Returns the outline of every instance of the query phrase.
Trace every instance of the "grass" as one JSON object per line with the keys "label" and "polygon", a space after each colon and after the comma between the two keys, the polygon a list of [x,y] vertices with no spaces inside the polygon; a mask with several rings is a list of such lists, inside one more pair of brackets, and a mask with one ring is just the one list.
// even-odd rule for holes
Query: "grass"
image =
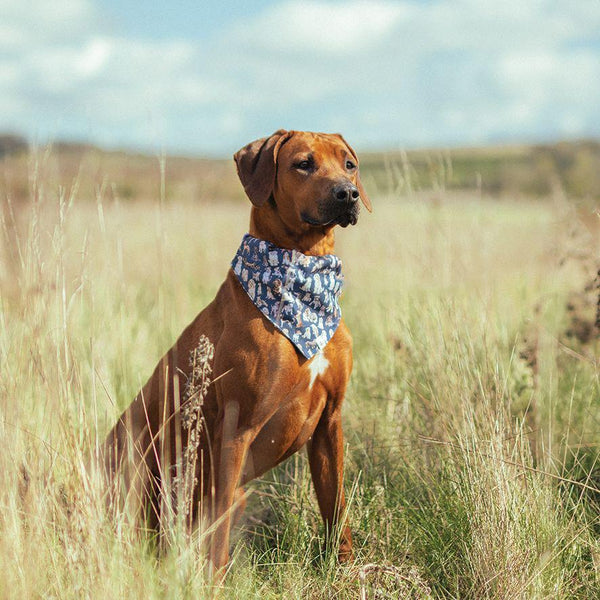
{"label": "grass", "polygon": [[[358,226],[338,232],[338,247],[347,280],[342,309],[355,341],[355,367],[344,410],[347,453],[348,518],[355,536],[356,564],[337,567],[334,549],[322,549],[323,532],[304,453],[298,454],[253,485],[245,517],[235,535],[232,566],[221,598],[382,598],[596,598],[600,583],[600,470],[597,463],[600,426],[599,330],[581,336],[576,323],[593,323],[598,293],[591,283],[597,266],[598,238],[593,216],[582,225],[573,206],[559,197],[536,202],[482,201],[478,194],[439,192],[434,199],[406,192],[373,198],[375,213],[362,216]],[[175,535],[162,555],[116,511],[107,511],[85,469],[89,449],[105,434],[185,325],[212,299],[247,225],[249,207],[239,203],[189,202],[184,194],[171,194],[159,167],[154,198],[128,202],[112,194],[110,185],[98,186],[93,194],[78,187],[78,181],[61,188],[53,186],[46,170],[48,156],[31,161],[30,200],[16,203],[3,198],[3,243],[0,247],[0,534],[0,596],[4,598],[176,598],[209,597],[198,539]]]}
{"label": "grass", "polygon": [[[411,150],[407,151],[365,152],[359,147],[362,179],[373,195],[391,194],[400,195],[422,190],[435,196],[449,190],[455,192],[475,192],[496,197],[529,198],[545,198],[562,188],[570,198],[580,203],[591,204],[600,200],[600,140],[567,141],[537,145],[496,146],[468,148]],[[76,177],[81,196],[94,196],[96,188],[103,188],[104,198],[143,201],[155,196],[161,177],[155,156],[103,149],[85,144],[57,142],[50,153],[39,167],[44,181],[55,186],[69,186]],[[209,158],[170,156],[166,166],[165,189],[169,198],[186,198],[195,202],[210,202],[226,200],[244,202],[245,198],[231,157]],[[25,200],[29,195],[29,157],[25,138],[0,135],[0,195]]]}

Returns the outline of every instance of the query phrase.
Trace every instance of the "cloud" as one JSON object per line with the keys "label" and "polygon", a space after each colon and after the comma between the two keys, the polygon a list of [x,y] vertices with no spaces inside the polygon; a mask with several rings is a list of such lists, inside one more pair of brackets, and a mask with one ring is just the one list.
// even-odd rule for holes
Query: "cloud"
{"label": "cloud", "polygon": [[97,25],[101,18],[100,12],[90,0],[55,0],[51,3],[44,0],[30,0],[26,3],[13,2],[12,0],[0,0],[0,11],[3,16],[0,26],[0,49],[3,53],[8,49],[24,51],[56,44],[76,43],[86,39],[90,34],[97,30]]}
{"label": "cloud", "polygon": [[397,23],[406,12],[406,6],[398,2],[355,0],[335,3],[310,0],[301,3],[292,1],[280,4],[256,18],[249,24],[241,24],[236,27],[234,32],[236,39],[270,51],[306,55],[323,54],[327,56],[349,56],[384,43]]}
{"label": "cloud", "polygon": [[257,14],[238,17],[202,39],[179,39],[176,32],[154,39],[114,33],[109,14],[90,0],[33,1],[23,4],[0,0],[3,17],[0,28],[0,129],[21,130],[32,136],[90,138],[97,143],[188,151],[231,152],[244,143],[280,127],[343,131],[356,146],[417,146],[594,135],[600,135],[600,4],[595,0],[579,0],[575,11],[570,0],[509,0],[494,4],[473,0],[392,1],[388,0],[309,0],[305,2],[273,2]]}

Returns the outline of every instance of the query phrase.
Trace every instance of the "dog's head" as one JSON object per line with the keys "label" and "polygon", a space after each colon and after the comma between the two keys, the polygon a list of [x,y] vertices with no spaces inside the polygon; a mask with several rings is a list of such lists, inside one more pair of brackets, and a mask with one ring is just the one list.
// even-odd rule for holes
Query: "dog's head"
{"label": "dog's head", "polygon": [[332,227],[337,224],[343,227],[356,224],[360,210],[359,199],[370,212],[371,205],[360,180],[357,155],[341,135],[279,130],[269,137],[254,141],[239,150],[234,156],[239,177],[249,198],[255,207],[260,207],[268,203],[274,207],[285,224],[293,230],[304,227]]}

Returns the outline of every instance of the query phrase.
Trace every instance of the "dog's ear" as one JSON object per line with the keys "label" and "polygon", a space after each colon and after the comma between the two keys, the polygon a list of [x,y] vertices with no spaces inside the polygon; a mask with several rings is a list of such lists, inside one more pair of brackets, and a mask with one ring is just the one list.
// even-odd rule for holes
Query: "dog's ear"
{"label": "dog's ear", "polygon": [[260,207],[269,199],[273,191],[276,172],[277,156],[282,143],[291,137],[292,133],[282,129],[265,138],[261,138],[250,143],[234,154],[234,160],[236,164],[238,176],[248,197],[255,206]]}
{"label": "dog's ear", "polygon": [[[360,194],[360,198],[366,209],[370,212],[372,212],[372,206],[370,200],[367,195],[365,191],[361,181],[359,172],[357,172],[356,184]],[[334,135],[340,139],[346,146],[358,165],[358,158],[354,150],[343,137],[340,133]]]}

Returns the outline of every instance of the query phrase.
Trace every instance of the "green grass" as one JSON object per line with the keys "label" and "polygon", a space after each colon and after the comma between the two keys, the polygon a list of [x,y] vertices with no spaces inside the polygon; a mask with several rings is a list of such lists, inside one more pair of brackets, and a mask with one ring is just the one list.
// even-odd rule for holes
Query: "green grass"
{"label": "green grass", "polygon": [[[574,211],[565,201],[483,203],[475,197],[440,194],[434,202],[410,194],[373,198],[375,213],[362,215],[358,226],[338,232],[338,246],[345,268],[344,317],[354,335],[355,367],[344,410],[347,453],[348,518],[354,534],[356,563],[342,568],[334,562],[335,548],[322,548],[323,531],[304,453],[297,455],[253,485],[246,515],[234,536],[233,561],[221,598],[358,598],[363,587],[369,598],[596,598],[600,584],[600,479],[597,461],[600,420],[597,329],[589,340],[565,335],[575,318],[592,320],[597,290],[582,291],[596,269],[597,243],[579,225]],[[0,340],[0,596],[4,598],[178,598],[209,597],[198,540],[174,535],[170,548],[162,555],[119,514],[107,514],[97,491],[85,476],[84,462],[96,439],[100,441],[184,326],[211,300],[247,225],[249,207],[235,203],[195,204],[178,197],[125,203],[106,195],[82,196],[76,186],[61,191],[50,186],[34,167],[34,201],[11,207],[3,200],[4,244],[1,248]],[[22,466],[29,474],[28,486],[22,481]]]}

